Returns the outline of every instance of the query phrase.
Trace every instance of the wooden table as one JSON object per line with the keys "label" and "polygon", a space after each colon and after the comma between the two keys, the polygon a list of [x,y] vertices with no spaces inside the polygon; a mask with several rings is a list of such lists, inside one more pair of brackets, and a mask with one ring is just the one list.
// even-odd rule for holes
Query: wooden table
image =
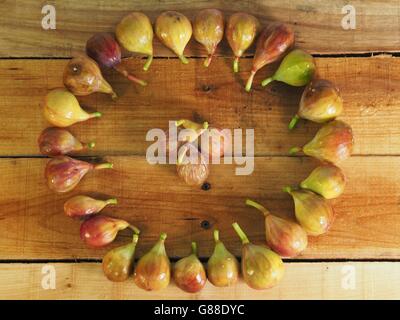
{"label": "wooden table", "polygon": [[[33,0],[2,1],[0,8],[0,126],[0,298],[45,299],[102,299],[117,298],[176,299],[232,298],[239,299],[400,298],[400,59],[387,53],[399,51],[400,39],[398,1],[351,1],[357,12],[356,30],[343,30],[341,25],[343,1],[270,0],[246,1],[141,1],[137,0],[101,1],[53,1],[57,11],[57,30],[41,29],[41,3]],[[36,140],[41,131],[48,126],[42,115],[43,98],[50,89],[62,86],[62,71],[72,50],[83,49],[86,40],[95,32],[112,31],[122,16],[133,10],[142,10],[154,20],[161,11],[169,9],[179,10],[192,18],[198,10],[207,7],[221,8],[227,15],[240,10],[255,14],[262,23],[277,20],[292,24],[296,33],[297,45],[315,54],[319,75],[336,83],[341,90],[345,103],[345,113],[341,118],[353,127],[356,142],[353,157],[341,165],[349,178],[345,194],[333,202],[337,215],[335,223],[327,235],[311,238],[308,249],[297,259],[287,260],[284,280],[275,288],[265,291],[252,291],[242,282],[233,288],[219,289],[208,284],[201,293],[193,295],[183,293],[172,284],[167,290],[151,293],[140,290],[130,281],[120,284],[110,283],[102,274],[100,261],[106,251],[129,241],[130,233],[124,231],[110,247],[98,250],[88,249],[79,238],[79,223],[63,215],[63,202],[74,194],[118,197],[119,205],[105,209],[108,214],[129,220],[143,230],[137,252],[139,257],[154,243],[160,231],[168,232],[167,250],[172,260],[188,254],[191,240],[198,241],[201,257],[206,260],[212,249],[212,228],[218,228],[228,248],[239,257],[241,244],[231,228],[232,221],[238,221],[256,243],[264,240],[263,217],[244,205],[244,199],[250,197],[263,203],[275,214],[293,216],[292,200],[280,190],[283,186],[297,184],[318,162],[306,157],[288,157],[288,148],[308,141],[318,129],[318,125],[302,122],[294,132],[288,132],[287,124],[297,108],[301,90],[275,83],[265,89],[259,86],[260,80],[273,71],[276,66],[262,69],[256,76],[254,90],[249,94],[242,89],[252,63],[250,57],[241,60],[241,72],[235,76],[231,71],[231,53],[224,40],[216,58],[208,69],[202,67],[204,51],[192,38],[186,52],[190,62],[185,66],[155,39],[156,58],[148,74],[140,71],[144,60],[132,58],[124,62],[128,69],[150,82],[146,88],[134,86],[113,71],[104,74],[121,97],[114,103],[105,95],[97,94],[78,99],[90,110],[99,110],[105,114],[102,118],[72,126],[71,131],[84,141],[96,140],[96,149],[81,155],[114,162],[115,169],[92,173],[72,192],[61,195],[50,192],[43,177],[44,166],[48,160],[39,154]],[[223,128],[255,128],[255,173],[249,176],[235,176],[233,165],[212,165],[210,179],[211,189],[204,191],[189,187],[177,179],[174,166],[152,166],[147,163],[145,134],[151,128],[166,128],[168,121],[181,118],[204,119]],[[43,289],[42,282],[49,264],[56,272],[56,289]],[[211,228],[203,228],[208,221]]]}

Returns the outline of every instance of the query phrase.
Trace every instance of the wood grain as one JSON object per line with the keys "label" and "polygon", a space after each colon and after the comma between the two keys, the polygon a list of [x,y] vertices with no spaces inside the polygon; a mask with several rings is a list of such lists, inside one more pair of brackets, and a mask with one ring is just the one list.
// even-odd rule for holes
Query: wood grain
{"label": "wood grain", "polygon": [[[158,59],[154,61],[153,69],[148,74],[137,73],[150,82],[147,88],[133,86],[120,76],[110,72],[106,75],[121,97],[115,104],[107,95],[96,94],[78,99],[90,110],[99,110],[105,114],[102,118],[71,126],[71,130],[82,140],[96,140],[97,147],[87,155],[144,155],[150,143],[145,141],[147,131],[152,128],[168,129],[168,121],[182,118],[197,119],[202,118],[219,127],[232,129],[239,128],[255,128],[255,154],[264,156],[275,155],[287,155],[287,151],[291,146],[307,142],[314,134],[319,126],[311,123],[301,122],[293,132],[288,131],[287,124],[297,109],[302,90],[277,83],[265,89],[259,87],[259,81],[272,72],[272,67],[260,71],[256,78],[254,90],[249,94],[244,91],[243,82],[250,67],[250,59],[242,60],[243,72],[236,77],[232,74],[229,59],[217,58],[209,69],[204,68],[200,59],[191,59],[189,65],[183,65],[177,60]],[[341,118],[353,127],[356,142],[354,150],[355,155],[400,155],[399,125],[400,107],[400,58],[384,56],[371,58],[316,58],[320,76],[336,83],[341,90],[345,103],[345,112]],[[43,101],[48,90],[62,86],[61,75],[67,60],[0,60],[0,125],[2,129],[0,136],[0,156],[30,156],[39,154],[36,140],[41,131],[48,126],[42,114]],[[138,70],[142,62],[131,58],[126,64],[131,71]]]}
{"label": "wood grain", "polygon": [[[190,240],[198,241],[200,256],[205,257],[210,256],[213,245],[212,228],[221,229],[221,237],[232,252],[240,256],[240,243],[231,226],[232,222],[238,221],[247,232],[250,239],[258,243],[264,243],[263,217],[256,210],[246,207],[244,201],[249,197],[261,202],[276,214],[293,218],[293,204],[289,196],[281,191],[283,186],[296,184],[309,174],[316,163],[307,158],[265,157],[256,158],[254,174],[247,176],[236,176],[233,165],[213,165],[209,179],[212,188],[208,191],[188,187],[177,178],[174,166],[150,166],[143,157],[108,157],[104,159],[114,163],[115,169],[90,173],[73,192],[59,196],[48,190],[43,177],[46,159],[0,159],[1,182],[0,189],[0,259],[66,259],[101,258],[110,247],[97,250],[87,248],[79,238],[79,222],[66,217],[62,210],[64,201],[74,194],[87,194],[105,197],[113,196],[120,200],[117,206],[107,208],[103,213],[125,219],[138,226],[142,231],[138,252],[139,256],[152,245],[161,231],[168,232],[167,251],[171,257],[182,257],[190,251]],[[326,235],[310,239],[309,248],[298,258],[305,259],[400,259],[400,228],[399,203],[400,192],[399,157],[353,157],[342,165],[349,180],[345,194],[333,202],[336,213],[336,220],[331,229]],[[130,238],[130,233],[124,231],[111,247],[126,243]],[[209,221],[210,229],[203,229],[202,221]]]}
{"label": "wood grain", "polygon": [[[0,57],[69,57],[72,50],[84,48],[86,40],[95,32],[111,32],[123,16],[133,10],[144,11],[154,21],[158,14],[166,10],[179,10],[191,19],[200,9],[214,7],[223,10],[226,16],[238,11],[244,11],[255,15],[263,25],[277,20],[293,25],[298,45],[314,53],[338,53],[384,51],[398,51],[400,43],[398,5],[398,0],[376,1],[355,0],[350,3],[356,9],[356,30],[343,30],[341,22],[344,17],[342,9],[347,3],[340,0],[324,1],[320,0],[311,2],[306,0],[293,1],[287,0],[213,1],[169,0],[165,1],[147,0],[121,0],[109,2],[100,0],[84,1],[73,0],[68,2],[57,0],[50,2],[56,7],[57,21],[56,30],[44,30],[41,25],[42,17],[41,10],[45,3],[34,0],[15,0],[11,1],[2,1],[0,8],[0,22],[2,26],[0,33]],[[186,51],[189,56],[204,56],[204,50],[192,39]],[[156,56],[171,56],[171,52],[162,46],[158,41],[154,41],[155,52]],[[231,56],[231,52],[224,40],[220,47],[220,55]]]}
{"label": "wood grain", "polygon": [[[194,299],[244,299],[371,299],[400,299],[400,281],[398,275],[400,271],[400,262],[386,262],[377,263],[369,262],[353,262],[351,263],[286,263],[286,270],[284,278],[278,286],[269,290],[251,290],[241,279],[234,287],[226,288],[215,288],[209,282],[199,294],[187,294],[176,287],[172,282],[167,289],[156,292],[146,292],[136,287],[132,280],[121,283],[113,283],[107,280],[102,273],[100,263],[81,263],[77,264],[61,263],[49,264],[54,268],[56,276],[56,288],[45,290],[42,286],[42,268],[47,265],[38,263],[30,264],[0,264],[0,299],[94,299],[98,300],[111,299],[153,299],[164,300],[175,299],[179,300]],[[354,288],[352,281],[349,276],[354,276]]]}

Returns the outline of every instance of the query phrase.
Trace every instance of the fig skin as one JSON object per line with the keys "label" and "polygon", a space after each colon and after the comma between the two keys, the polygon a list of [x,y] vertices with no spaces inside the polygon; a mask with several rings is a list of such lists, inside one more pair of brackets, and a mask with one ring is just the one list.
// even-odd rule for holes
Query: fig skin
{"label": "fig skin", "polygon": [[94,170],[101,169],[112,168],[112,163],[105,163],[96,165],[83,161],[74,159],[67,156],[58,156],[48,161],[45,171],[45,176],[47,181],[48,187],[52,190],[56,192],[62,193],[70,191],[76,187],[80,181],[89,171]]}
{"label": "fig skin", "polygon": [[326,199],[333,199],[339,197],[344,191],[346,183],[346,178],[342,170],[333,164],[326,163],[319,166],[313,170],[307,178],[300,183],[301,188],[310,190],[322,196]]}
{"label": "fig skin", "polygon": [[135,251],[139,236],[134,233],[132,242],[123,246],[118,247],[111,250],[104,256],[102,263],[103,272],[107,278],[111,281],[116,282],[121,282],[126,281],[133,272],[134,262],[134,257]]}
{"label": "fig skin", "polygon": [[167,287],[170,281],[171,273],[171,268],[169,259],[166,252],[164,243],[167,236],[165,233],[162,233],[159,240],[150,251],[140,258],[136,266],[134,273],[134,281],[139,288],[149,291],[161,290]]}
{"label": "fig skin", "polygon": [[109,83],[102,76],[100,68],[94,60],[83,54],[79,54],[78,56],[70,60],[64,70],[63,79],[64,86],[76,96],[85,96],[97,92],[105,93],[111,95],[112,99],[116,99],[118,97]]}
{"label": "fig skin", "polygon": [[294,190],[289,187],[285,187],[284,191],[288,193],[292,196],[294,202],[296,219],[306,232],[309,235],[316,236],[324,234],[328,231],[334,220],[334,212],[333,208],[326,199],[308,190]]}
{"label": "fig skin", "polygon": [[70,92],[64,88],[59,88],[51,91],[46,95],[45,99],[44,112],[44,116],[48,122],[57,127],[67,127],[79,122],[85,121],[92,118],[96,117],[100,117],[103,115],[99,112],[95,112],[90,114],[84,111],[80,106],[78,101],[74,95]]}
{"label": "fig skin", "polygon": [[255,208],[262,212],[265,217],[265,234],[268,247],[281,256],[287,258],[297,257],[301,252],[305,250],[308,244],[307,234],[299,224],[273,215],[263,206],[247,198],[246,204]]}
{"label": "fig skin", "polygon": [[89,246],[94,248],[106,246],[107,245],[114,241],[119,231],[129,228],[133,230],[134,233],[138,234],[141,232],[137,228],[131,225],[125,220],[108,217],[109,216],[97,215],[99,216],[94,216],[84,221],[81,225],[80,232],[81,240],[85,242]]}
{"label": "fig skin", "polygon": [[312,79],[314,75],[316,68],[313,57],[305,51],[299,49],[295,49],[290,52],[282,61],[276,72],[270,77],[263,80],[261,84],[262,86],[266,86],[273,81],[278,81],[283,82],[289,85],[299,87],[307,85]]}
{"label": "fig skin", "polygon": [[250,76],[246,84],[246,91],[249,92],[251,88],[254,77],[257,71],[266,65],[276,61],[281,58],[288,49],[294,45],[294,32],[288,25],[280,23],[274,23],[264,28],[257,41],[256,51],[253,60],[253,64]]}
{"label": "fig skin", "polygon": [[321,79],[317,79],[310,82],[305,89],[302,95],[298,112],[291,121],[289,125],[289,129],[293,129],[300,118],[312,121],[318,123],[322,123],[330,121],[342,114],[343,110],[343,100],[339,91],[333,83],[327,80]]}
{"label": "fig skin", "polygon": [[205,268],[198,258],[197,255],[197,246],[195,242],[192,242],[192,254],[177,261],[174,266],[173,271],[173,277],[176,285],[182,290],[189,293],[195,293],[201,291],[205,285],[207,280]]}
{"label": "fig skin", "polygon": [[[232,156],[232,135],[230,130],[224,130],[219,128],[209,127],[200,137],[200,145],[201,153],[207,158],[209,162],[212,162],[212,159],[218,159],[224,157],[225,155]],[[204,145],[206,139],[208,139],[208,146]]]}
{"label": "fig skin", "polygon": [[219,231],[214,229],[214,235],[215,245],[213,253],[209,259],[207,265],[207,273],[208,279],[214,286],[219,287],[228,287],[234,285],[237,281],[239,276],[240,270],[239,262],[237,261],[236,257],[229,252],[226,248],[222,241],[219,240]]}
{"label": "fig skin", "polygon": [[110,204],[117,204],[117,199],[113,198],[106,200],[98,200],[87,196],[80,195],[73,197],[68,200],[64,203],[64,212],[67,216],[72,217],[83,217],[94,214],[98,213],[106,206]]}
{"label": "fig skin", "polygon": [[242,241],[242,259],[241,264],[243,279],[249,287],[259,290],[272,288],[280,282],[284,274],[284,265],[280,256],[265,246],[255,245],[250,242],[245,234],[236,222],[232,225]]}
{"label": "fig skin", "polygon": [[224,19],[223,15],[221,11],[216,9],[205,9],[200,11],[199,11],[194,20],[193,25],[193,34],[196,41],[200,43],[205,47],[208,54],[207,58],[204,62],[204,66],[207,68],[210,64],[217,47],[223,37],[224,31]]}
{"label": "fig skin", "polygon": [[313,139],[301,148],[297,147],[290,148],[289,153],[292,155],[298,152],[303,151],[304,154],[318,159],[322,161],[326,161],[334,164],[345,160],[351,156],[354,143],[352,128],[347,124],[342,121],[334,120],[323,125],[316,134]]}
{"label": "fig skin", "polygon": [[163,44],[174,52],[178,56],[182,63],[187,64],[188,62],[187,58],[184,55],[184,50],[190,39],[192,35],[192,26],[190,22],[187,17],[180,13],[175,11],[167,11],[160,14],[157,18],[155,24],[155,32],[158,37]]}
{"label": "fig skin", "polygon": [[235,56],[233,64],[233,68],[234,72],[239,72],[239,59],[243,54],[251,45],[256,37],[259,26],[258,20],[253,16],[243,12],[239,12],[230,16],[227,23],[226,30],[226,37],[231,48]]}
{"label": "fig skin", "polygon": [[93,142],[87,143],[83,143],[76,138],[68,131],[66,129],[54,127],[49,127],[42,131],[42,132],[38,139],[38,143],[40,151],[43,155],[52,156],[56,156],[63,155],[80,151],[93,148],[96,144]]}

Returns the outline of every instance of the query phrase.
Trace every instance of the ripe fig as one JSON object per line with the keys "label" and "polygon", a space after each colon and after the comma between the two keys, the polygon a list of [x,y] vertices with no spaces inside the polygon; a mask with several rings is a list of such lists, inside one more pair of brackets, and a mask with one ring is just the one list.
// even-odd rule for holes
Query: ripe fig
{"label": "ripe fig", "polygon": [[45,171],[45,175],[47,182],[49,188],[54,191],[62,193],[70,191],[77,186],[80,181],[89,171],[94,170],[112,168],[112,163],[107,163],[99,164],[95,165],[84,161],[74,159],[67,156],[58,156],[48,161]]}
{"label": "ripe fig", "polygon": [[321,123],[329,121],[334,119],[342,113],[343,109],[343,101],[339,91],[329,80],[317,79],[310,82],[305,89],[302,95],[298,112],[292,119],[289,125],[289,129],[293,129],[300,118],[306,119],[314,122]]}
{"label": "ripe fig", "polygon": [[242,259],[241,263],[243,278],[247,285],[252,288],[260,290],[263,289],[267,289],[277,285],[284,275],[284,265],[280,256],[265,246],[251,244],[246,235],[235,221],[232,225],[242,242]]}
{"label": "ripe fig", "polygon": [[227,287],[233,285],[237,282],[239,276],[240,270],[239,263],[234,255],[233,255],[228,251],[223,243],[219,238],[219,231],[214,229],[214,235],[215,245],[213,253],[208,261],[207,268],[207,273],[209,281],[215,286],[220,287]]}
{"label": "ripe fig", "polygon": [[328,164],[323,164],[314,169],[306,179],[301,182],[300,186],[304,189],[308,189],[322,196],[327,199],[333,199],[339,197],[344,191],[345,186],[346,182],[346,178],[342,170],[336,166],[332,164],[326,163]]}
{"label": "ripe fig", "polygon": [[297,256],[306,249],[308,243],[307,234],[300,225],[294,222],[272,215],[269,210],[257,203],[247,198],[246,204],[255,208],[262,212],[265,217],[265,228],[266,240],[268,247],[281,256],[289,258]]}
{"label": "ripe fig", "polygon": [[192,242],[192,254],[177,261],[174,266],[173,271],[173,275],[175,283],[179,288],[186,292],[193,293],[201,291],[205,285],[207,280],[205,269],[203,265],[200,261],[197,256],[197,246],[195,242]]}
{"label": "ripe fig", "polygon": [[193,23],[193,30],[194,38],[206,48],[208,54],[208,58],[204,62],[204,66],[207,67],[209,66],[217,47],[223,37],[224,29],[224,19],[223,15],[221,11],[216,9],[204,9],[197,14]]}
{"label": "ripe fig", "polygon": [[191,37],[192,33],[192,26],[190,22],[187,17],[180,13],[175,11],[167,11],[159,15],[155,23],[155,30],[156,34],[160,40],[163,44],[174,52],[185,65],[189,62],[184,55],[184,50]]}
{"label": "ripe fig", "polygon": [[151,250],[138,260],[134,273],[134,280],[137,286],[143,289],[148,291],[159,290],[163,289],[167,287],[170,281],[170,262],[166,252],[164,243],[167,236],[165,233],[161,233],[160,238]]}
{"label": "ripe fig", "polygon": [[134,264],[134,256],[136,247],[138,240],[138,234],[134,234],[132,242],[123,246],[118,247],[111,250],[105,255],[103,259],[102,264],[103,271],[105,275],[110,281],[117,282],[122,282],[128,279],[132,273]]}
{"label": "ripe fig", "polygon": [[84,111],[80,106],[78,101],[74,95],[70,92],[63,88],[61,89],[55,89],[49,92],[45,98],[44,115],[47,121],[53,125],[59,127],[67,127],[78,122],[82,122],[95,117],[100,117],[102,114],[99,112],[92,113],[90,114]]}
{"label": "ripe fig", "polygon": [[351,155],[354,143],[352,129],[349,125],[339,120],[336,120],[323,125],[318,131],[312,140],[302,147],[294,147],[290,149],[289,153],[293,155],[301,151],[305,154],[323,161],[327,161],[333,163],[337,163],[346,159]]}
{"label": "ripe fig", "polygon": [[196,147],[189,143],[187,143],[180,147],[178,153],[177,173],[180,178],[185,181],[186,184],[190,186],[200,186],[205,182],[209,175],[209,168],[208,161],[205,157]]}
{"label": "ripe fig", "polygon": [[130,225],[127,221],[120,219],[112,218],[107,216],[101,215],[97,216],[93,216],[86,220],[81,224],[80,233],[81,238],[88,246],[93,247],[102,247],[107,245],[114,241],[119,231],[129,228],[138,235],[141,231],[134,226]]}
{"label": "ripe fig", "polygon": [[304,86],[308,84],[311,80],[315,72],[316,67],[314,63],[313,57],[309,54],[299,49],[295,49],[288,54],[282,61],[277,71],[270,77],[263,80],[261,84],[264,86],[268,85],[271,81],[279,81],[283,82],[292,86]]}
{"label": "ripe fig", "polygon": [[239,72],[239,59],[243,54],[252,44],[257,34],[257,30],[259,27],[259,23],[257,19],[253,16],[243,12],[239,12],[232,15],[228,20],[226,30],[226,37],[231,48],[235,56],[233,64],[233,68],[234,72]]}
{"label": "ripe fig", "polygon": [[289,187],[285,187],[284,191],[288,193],[292,196],[294,201],[296,218],[299,223],[309,235],[316,236],[326,233],[334,220],[334,212],[332,207],[327,200],[311,191],[305,190],[294,190]]}
{"label": "ripe fig", "polygon": [[113,198],[106,200],[99,200],[87,196],[79,195],[74,197],[73,197],[68,200],[64,203],[64,212],[67,216],[72,217],[86,217],[86,216],[98,213],[106,206],[112,204],[117,204],[117,199]]}
{"label": "ripe fig", "polygon": [[200,147],[201,153],[211,162],[212,159],[218,159],[227,156],[227,157],[232,156],[232,137],[231,130],[227,129],[222,129],[213,127],[209,127],[205,132],[201,134],[200,141],[201,142]]}
{"label": "ripe fig", "polygon": [[96,146],[94,142],[87,143],[83,143],[80,141],[68,131],[65,129],[54,127],[49,127],[42,131],[42,132],[38,139],[38,143],[40,151],[43,155],[52,156],[64,155],[73,152],[77,152],[86,149],[90,149]]}

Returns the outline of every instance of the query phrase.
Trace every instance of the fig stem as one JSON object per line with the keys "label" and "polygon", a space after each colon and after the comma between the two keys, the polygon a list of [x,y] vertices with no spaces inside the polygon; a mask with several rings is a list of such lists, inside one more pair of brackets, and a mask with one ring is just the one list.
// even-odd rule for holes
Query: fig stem
{"label": "fig stem", "polygon": [[133,234],[132,242],[135,246],[136,245],[138,241],[139,237],[140,236],[136,233]]}
{"label": "fig stem", "polygon": [[302,148],[298,147],[292,147],[291,149],[290,147],[289,153],[290,155],[294,155],[302,150]]}
{"label": "fig stem", "polygon": [[115,65],[114,68],[116,71],[120,72],[120,73],[131,81],[140,85],[145,86],[147,85],[147,82],[144,81],[131,74],[123,67],[119,64],[117,65]]}
{"label": "fig stem", "polygon": [[139,235],[140,234],[140,230],[136,227],[132,225],[129,225],[128,228],[130,228],[134,233],[135,234]]}
{"label": "fig stem", "polygon": [[118,98],[117,94],[113,91],[111,93],[111,97],[113,101],[114,99],[114,101],[118,99]]}
{"label": "fig stem", "polygon": [[100,112],[96,112],[89,114],[89,120],[90,118],[101,117],[102,115],[102,113]]}
{"label": "fig stem", "polygon": [[300,118],[297,114],[291,119],[291,120],[288,126],[289,130],[291,130],[295,127],[298,122]]}
{"label": "fig stem", "polygon": [[292,190],[293,189],[289,186],[285,186],[283,189],[283,193],[284,192],[291,194]]}
{"label": "fig stem", "polygon": [[185,146],[183,146],[179,149],[177,163],[178,165],[182,164],[183,160],[184,157],[188,149],[188,147],[184,145]]}
{"label": "fig stem", "polygon": [[263,87],[268,85],[270,83],[275,80],[273,76],[268,78],[267,78],[262,81],[261,84]]}
{"label": "fig stem", "polygon": [[218,242],[219,240],[219,230],[215,229],[217,230],[214,230],[213,234],[215,242]]}
{"label": "fig stem", "polygon": [[242,242],[242,244],[245,244],[250,243],[250,242],[246,235],[240,227],[238,223],[236,222],[232,224],[232,225],[234,229],[240,238]]}
{"label": "fig stem", "polygon": [[235,73],[239,72],[239,57],[235,57],[233,63],[233,70]]}
{"label": "fig stem", "polygon": [[252,85],[254,77],[256,73],[256,72],[252,70],[250,75],[246,84],[245,90],[248,92],[250,92]]}
{"label": "fig stem", "polygon": [[145,64],[144,63],[143,69],[144,71],[148,71],[149,68],[153,60],[153,55],[152,55],[148,56],[148,57]]}
{"label": "fig stem", "polygon": [[113,164],[111,163],[102,163],[104,164],[99,164],[94,166],[94,169],[109,169],[113,168]]}
{"label": "fig stem", "polygon": [[183,64],[188,64],[189,62],[187,58],[183,55],[180,55],[179,58]]}
{"label": "fig stem", "polygon": [[258,203],[252,200],[248,199],[247,198],[245,202],[247,206],[248,205],[253,207],[257,209],[262,212],[265,216],[270,214],[269,210],[265,208],[265,207]]}
{"label": "fig stem", "polygon": [[167,234],[163,232],[163,233],[160,234],[160,240],[164,241],[165,239],[166,241],[167,235]]}
{"label": "fig stem", "polygon": [[196,242],[192,242],[191,245],[192,250],[192,254],[196,255],[197,257],[197,250],[198,252],[197,244]]}
{"label": "fig stem", "polygon": [[117,204],[118,202],[116,198],[111,198],[105,201],[106,205],[113,204]]}
{"label": "fig stem", "polygon": [[204,67],[209,67],[210,64],[213,57],[213,54],[209,54],[208,56],[204,61]]}

